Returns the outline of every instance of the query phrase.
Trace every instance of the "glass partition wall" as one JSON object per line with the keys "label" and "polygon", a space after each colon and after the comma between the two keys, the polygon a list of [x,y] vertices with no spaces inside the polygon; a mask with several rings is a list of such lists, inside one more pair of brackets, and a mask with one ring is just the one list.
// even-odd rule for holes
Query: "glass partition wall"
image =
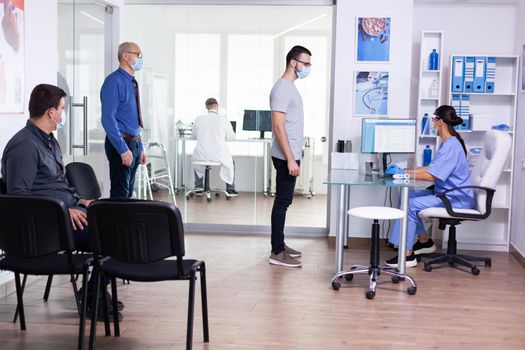
{"label": "glass partition wall", "polygon": [[[245,124],[243,119],[245,110],[269,110],[269,93],[274,83],[284,71],[286,54],[294,44],[305,46],[312,51],[312,70],[307,79],[297,81],[296,85],[303,98],[305,115],[305,151],[303,177],[298,178],[297,194],[287,216],[288,226],[326,228],[326,188],[322,183],[326,176],[328,160],[328,142],[321,142],[328,135],[332,17],[332,8],[328,6],[236,6],[170,5],[138,5],[130,4],[123,7],[120,16],[120,41],[134,41],[140,45],[144,55],[144,68],[136,74],[141,88],[145,125],[143,140],[165,144],[175,186],[177,203],[186,223],[194,225],[219,224],[248,226],[269,226],[275,188],[273,168],[269,154],[272,132],[264,132],[265,139],[260,139],[260,132]],[[235,163],[235,186],[240,195],[227,201],[223,193],[209,203],[205,197],[195,196],[186,198],[185,194],[195,186],[192,156],[196,143],[192,138],[192,124],[198,116],[206,113],[205,100],[210,97],[216,98],[220,106],[219,112],[235,125],[236,139],[227,143]],[[210,187],[225,188],[217,167],[211,167]],[[162,188],[153,194],[155,198],[169,200],[168,192]],[[152,160],[151,173],[160,166]]]}

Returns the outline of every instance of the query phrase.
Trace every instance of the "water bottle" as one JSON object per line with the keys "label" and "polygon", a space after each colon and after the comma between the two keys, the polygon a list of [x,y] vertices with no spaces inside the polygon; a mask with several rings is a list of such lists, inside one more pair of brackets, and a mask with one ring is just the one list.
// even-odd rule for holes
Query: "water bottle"
{"label": "water bottle", "polygon": [[429,145],[426,145],[426,146],[423,152],[423,166],[427,166],[431,163],[432,157],[432,150]]}
{"label": "water bottle", "polygon": [[438,70],[438,54],[436,50],[437,49],[433,49],[429,57],[429,64],[428,69],[431,70]]}
{"label": "water bottle", "polygon": [[428,114],[429,113],[425,113],[422,119],[422,127],[421,134],[424,135],[427,133]]}

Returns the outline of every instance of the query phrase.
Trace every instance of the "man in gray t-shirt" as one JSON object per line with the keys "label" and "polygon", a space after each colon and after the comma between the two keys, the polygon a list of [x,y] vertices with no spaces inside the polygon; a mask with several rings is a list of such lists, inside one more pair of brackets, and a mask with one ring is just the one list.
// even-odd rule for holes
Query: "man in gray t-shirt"
{"label": "man in gray t-shirt", "polygon": [[308,75],[311,65],[311,51],[301,46],[294,46],[288,53],[286,57],[286,69],[282,76],[275,84],[270,93],[270,105],[272,112],[273,144],[271,150],[272,161],[276,170],[276,192],[271,217],[272,234],[271,239],[272,250],[269,260],[270,264],[292,267],[299,267],[303,265],[297,258],[301,256],[301,252],[295,250],[285,245],[284,238],[284,228],[287,209],[292,202],[296,179],[300,172],[300,162],[302,150],[304,131],[304,116],[302,99],[294,83],[297,78],[303,79]]}

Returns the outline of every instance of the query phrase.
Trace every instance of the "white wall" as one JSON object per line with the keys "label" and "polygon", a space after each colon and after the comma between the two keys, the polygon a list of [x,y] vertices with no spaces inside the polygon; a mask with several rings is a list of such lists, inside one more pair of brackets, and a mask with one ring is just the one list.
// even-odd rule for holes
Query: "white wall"
{"label": "white wall", "polygon": [[[511,234],[510,241],[513,247],[519,251],[525,257],[525,215],[525,197],[523,194],[523,189],[525,185],[525,171],[523,166],[525,161],[525,122],[523,118],[525,118],[525,93],[518,93],[518,104],[515,137],[516,137],[515,150],[514,176],[513,193],[511,229]],[[525,43],[525,21],[517,21],[515,28],[516,35],[515,46],[515,52],[521,54],[522,47]],[[516,18],[522,18],[525,14],[525,2],[521,1],[516,10]],[[524,73],[522,68],[521,74]]]}
{"label": "white wall", "polygon": [[[413,10],[414,5],[413,0],[398,0],[394,1],[384,0],[369,1],[361,0],[359,1],[338,1],[334,20],[335,34],[332,112],[333,116],[331,138],[333,150],[338,139],[351,139],[355,149],[359,151],[361,128],[361,118],[352,117],[353,111],[352,95],[354,74],[354,70],[381,70],[385,69],[390,72],[389,85],[389,99],[388,112],[390,116],[400,117],[409,118],[411,61]],[[355,42],[356,20],[358,16],[368,16],[391,17],[390,64],[355,64]],[[375,205],[382,205],[386,187],[354,187],[351,192],[351,201],[350,206]],[[350,236],[370,237],[370,224],[362,220],[352,220],[350,227]],[[330,203],[330,235],[334,235],[337,227],[335,214],[339,205],[337,192],[332,192]]]}
{"label": "white wall", "polygon": [[[417,98],[419,70],[421,30],[444,30],[444,46],[442,55],[444,68],[442,87],[443,105],[446,101],[450,84],[448,80],[449,74],[449,62],[451,54],[473,53],[478,54],[516,54],[515,41],[516,15],[516,4],[484,4],[462,3],[416,3],[414,7],[412,58],[412,63],[410,105],[410,113],[414,118],[417,111]],[[472,25],[471,17],[475,14],[476,22],[490,25]]]}
{"label": "white wall", "polygon": [[57,0],[26,0],[25,5],[25,73],[24,98],[25,110],[24,114],[0,114],[0,123],[2,126],[0,129],[0,154],[2,154],[5,146],[9,139],[20,129],[24,126],[29,116],[27,110],[30,94],[35,85],[42,83],[56,84],[58,67],[57,38]]}

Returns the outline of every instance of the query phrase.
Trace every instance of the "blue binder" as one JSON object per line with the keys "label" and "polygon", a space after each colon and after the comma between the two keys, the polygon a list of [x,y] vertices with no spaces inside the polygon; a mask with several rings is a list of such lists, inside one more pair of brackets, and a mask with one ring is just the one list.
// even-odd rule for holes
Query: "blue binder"
{"label": "blue binder", "polygon": [[488,93],[494,93],[495,83],[496,60],[496,58],[494,57],[487,57],[486,66],[486,75],[485,92]]}
{"label": "blue binder", "polygon": [[460,106],[459,111],[457,115],[463,119],[463,123],[456,128],[459,130],[469,130],[470,128],[470,122],[469,118],[470,110],[470,96],[468,95],[460,95]]}
{"label": "blue binder", "polygon": [[486,57],[476,57],[475,62],[475,68],[474,83],[473,92],[481,93],[485,92],[486,67]]}
{"label": "blue binder", "polygon": [[464,84],[464,92],[473,92],[474,77],[475,63],[475,57],[467,56],[465,59],[465,63]]}
{"label": "blue binder", "polygon": [[464,66],[465,56],[453,56],[452,63],[452,71],[451,92],[463,92],[464,86]]}
{"label": "blue binder", "polygon": [[459,115],[461,111],[461,95],[457,94],[453,94],[451,97],[451,105],[455,110],[459,117]]}

